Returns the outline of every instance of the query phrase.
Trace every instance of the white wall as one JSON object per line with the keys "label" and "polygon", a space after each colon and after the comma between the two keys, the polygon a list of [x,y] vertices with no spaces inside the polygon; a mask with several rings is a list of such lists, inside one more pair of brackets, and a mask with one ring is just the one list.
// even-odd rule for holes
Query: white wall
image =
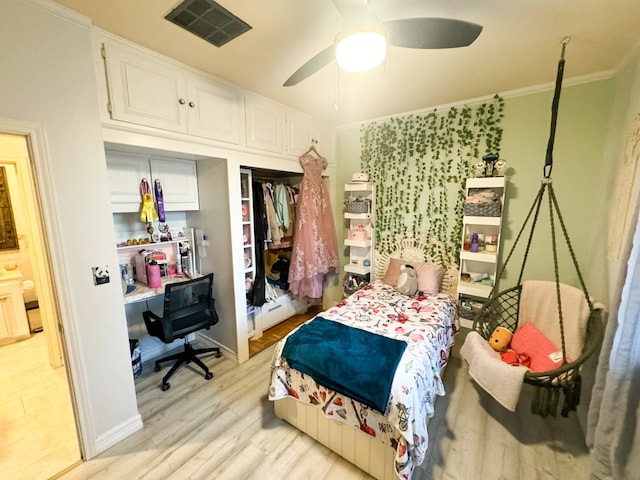
{"label": "white wall", "polygon": [[0,111],[3,126],[16,124],[16,133],[30,129],[43,135],[35,139],[36,176],[41,194],[52,260],[72,378],[75,386],[86,457],[90,458],[141,426],[131,369],[126,324],[119,280],[98,287],[93,284],[91,267],[103,264],[109,265],[117,280],[117,257],[107,189],[107,175],[97,101],[97,90],[88,27],[55,13],[59,7],[40,1],[0,0],[0,89],[3,93]]}
{"label": "white wall", "polygon": [[[203,273],[214,273],[213,295],[215,299],[215,307],[219,317],[219,323],[208,331],[200,332],[205,336],[212,338],[224,349],[226,355],[237,358],[239,350],[247,351],[248,347],[246,340],[241,344],[237,329],[242,325],[241,310],[236,309],[238,302],[233,301],[235,297],[234,287],[237,283],[234,277],[234,258],[228,253],[232,251],[232,239],[230,223],[230,212],[239,213],[240,196],[231,209],[229,186],[238,183],[234,190],[239,190],[239,170],[237,170],[236,181],[230,183],[228,174],[229,168],[228,163],[225,159],[212,158],[197,161],[197,165],[200,211],[187,212],[187,223],[190,227],[202,229],[209,239],[209,246],[204,248],[207,255],[199,260]],[[240,299],[244,302],[246,297],[241,294]],[[246,338],[246,328],[243,336]]]}

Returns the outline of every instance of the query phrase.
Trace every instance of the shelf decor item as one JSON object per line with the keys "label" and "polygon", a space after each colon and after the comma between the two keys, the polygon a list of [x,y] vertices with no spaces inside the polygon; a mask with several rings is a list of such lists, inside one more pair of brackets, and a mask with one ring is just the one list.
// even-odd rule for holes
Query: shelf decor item
{"label": "shelf decor item", "polygon": [[368,199],[364,199],[360,197],[357,197],[353,199],[348,199],[344,201],[345,209],[345,213],[361,214],[366,213],[370,213],[371,209],[371,201]]}
{"label": "shelf decor item", "polygon": [[484,216],[497,217],[501,216],[502,204],[498,201],[494,202],[488,202],[466,203],[464,205],[464,215],[469,216]]}
{"label": "shelf decor item", "polygon": [[485,166],[484,169],[484,176],[488,177],[493,176],[494,166],[499,157],[496,153],[488,153],[482,157]]}

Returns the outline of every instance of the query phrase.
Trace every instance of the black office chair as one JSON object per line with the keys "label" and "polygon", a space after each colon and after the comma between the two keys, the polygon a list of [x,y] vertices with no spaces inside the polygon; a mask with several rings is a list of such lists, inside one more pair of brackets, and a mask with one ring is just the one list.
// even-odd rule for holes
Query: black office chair
{"label": "black office chair", "polygon": [[199,349],[193,349],[186,336],[201,329],[208,329],[217,323],[219,319],[214,306],[214,300],[212,296],[213,272],[203,276],[176,283],[169,284],[165,286],[163,316],[161,317],[148,310],[143,312],[144,321],[149,334],[168,344],[172,343],[176,338],[184,338],[184,351],[179,353],[162,358],[155,362],[155,371],[160,371],[162,362],[175,360],[174,364],[162,380],[161,388],[164,392],[170,388],[169,379],[182,364],[193,362],[203,369],[207,380],[213,377],[207,366],[196,356],[200,354],[214,352],[216,357],[220,357],[221,353],[218,347]]}

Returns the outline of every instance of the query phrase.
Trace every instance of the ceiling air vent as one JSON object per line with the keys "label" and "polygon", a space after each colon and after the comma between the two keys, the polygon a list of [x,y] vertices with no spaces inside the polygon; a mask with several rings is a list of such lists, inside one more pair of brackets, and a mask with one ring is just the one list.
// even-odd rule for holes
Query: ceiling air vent
{"label": "ceiling air vent", "polygon": [[185,0],[164,18],[170,21],[218,47],[223,45],[235,38],[251,29],[252,27],[212,0]]}

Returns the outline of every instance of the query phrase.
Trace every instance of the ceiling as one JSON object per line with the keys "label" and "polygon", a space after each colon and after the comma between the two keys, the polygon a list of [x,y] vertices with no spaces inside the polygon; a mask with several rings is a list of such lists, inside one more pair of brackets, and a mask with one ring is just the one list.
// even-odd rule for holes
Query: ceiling
{"label": "ceiling", "polygon": [[566,52],[565,80],[604,76],[612,73],[638,47],[640,39],[640,1],[633,0],[369,0],[369,7],[382,20],[411,17],[444,17],[464,20],[482,25],[484,30],[470,47],[425,51],[390,46],[386,61],[374,70],[363,73],[347,73],[338,70],[334,61],[296,86],[282,87],[287,78],[311,57],[331,45],[342,24],[342,18],[330,0],[217,0],[220,4],[252,26],[251,30],[218,48],[164,19],[182,0],[55,0],[61,4],[89,17],[96,26],[232,83],[338,125],[346,124],[463,101],[554,82],[563,37],[571,37]]}

